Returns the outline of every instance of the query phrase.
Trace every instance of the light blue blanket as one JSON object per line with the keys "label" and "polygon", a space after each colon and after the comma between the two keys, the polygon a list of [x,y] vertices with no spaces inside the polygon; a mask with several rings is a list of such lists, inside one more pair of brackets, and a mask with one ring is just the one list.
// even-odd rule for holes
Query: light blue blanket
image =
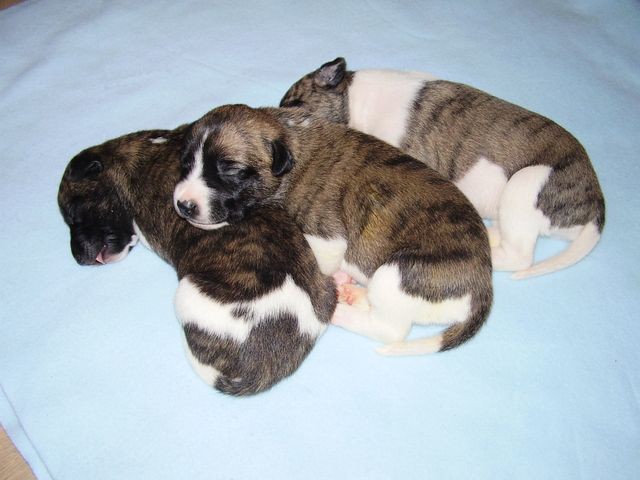
{"label": "light blue blanket", "polygon": [[[0,420],[39,478],[76,479],[640,479],[640,55],[640,3],[633,1],[467,1],[272,2],[32,0],[0,12],[1,230]],[[505,274],[495,273],[495,304],[488,323],[471,343],[449,353],[413,358],[383,358],[374,353],[374,342],[331,327],[298,372],[265,394],[249,399],[228,398],[205,386],[187,365],[171,300],[178,281],[172,269],[149,251],[137,246],[126,261],[100,268],[78,267],[70,255],[67,230],[58,211],[55,194],[67,160],[83,148],[137,129],[176,127],[225,102],[273,106],[296,78],[338,55],[346,57],[351,68],[390,68],[429,71],[443,78],[467,83],[555,119],[580,139],[591,156],[607,199],[607,221],[601,243],[585,260],[568,270],[520,283]],[[561,249],[564,244],[546,239],[537,246],[539,259]]]}

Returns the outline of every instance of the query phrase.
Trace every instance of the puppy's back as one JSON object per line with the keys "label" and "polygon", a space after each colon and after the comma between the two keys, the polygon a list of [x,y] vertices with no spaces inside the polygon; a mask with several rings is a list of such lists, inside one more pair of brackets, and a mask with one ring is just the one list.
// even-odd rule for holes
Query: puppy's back
{"label": "puppy's back", "polygon": [[179,265],[180,286],[176,295],[176,310],[182,323],[195,370],[209,383],[222,392],[233,395],[247,395],[264,391],[295,371],[306,357],[329,322],[337,301],[333,279],[322,275],[302,233],[279,207],[267,206],[258,209],[242,222],[224,228],[215,234],[215,245],[205,240],[213,235],[204,235],[202,241],[193,243],[189,254]]}

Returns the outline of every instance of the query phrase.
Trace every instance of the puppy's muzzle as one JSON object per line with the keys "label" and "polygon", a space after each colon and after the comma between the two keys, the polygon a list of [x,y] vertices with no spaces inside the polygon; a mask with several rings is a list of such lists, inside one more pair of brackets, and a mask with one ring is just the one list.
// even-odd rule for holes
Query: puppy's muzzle
{"label": "puppy's muzzle", "polygon": [[196,203],[191,200],[178,200],[176,203],[177,210],[180,216],[186,219],[190,219],[198,215],[198,207]]}

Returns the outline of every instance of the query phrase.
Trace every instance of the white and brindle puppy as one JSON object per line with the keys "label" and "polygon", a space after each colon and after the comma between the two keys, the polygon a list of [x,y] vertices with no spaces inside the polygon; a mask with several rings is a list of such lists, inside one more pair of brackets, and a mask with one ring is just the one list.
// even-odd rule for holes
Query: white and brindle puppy
{"label": "white and brindle puppy", "polygon": [[133,133],[85,150],[71,160],[63,176],[58,195],[60,210],[70,229],[72,254],[80,265],[97,265],[111,263],[124,258],[138,239],[172,265],[176,270],[180,280],[175,299],[175,309],[184,331],[187,355],[196,372],[209,384],[226,394],[245,395],[261,392],[295,371],[307,355],[329,322],[337,302],[335,285],[332,279],[321,274],[316,261],[302,233],[282,208],[264,203],[241,222],[220,231],[208,232],[193,227],[174,213],[172,198],[175,185],[180,176],[180,158],[187,126],[172,131],[158,130]]}
{"label": "white and brindle puppy", "polygon": [[[605,217],[604,199],[598,180],[584,148],[571,134],[549,119],[466,85],[437,79],[429,74],[388,70],[348,71],[344,58],[337,58],[303,77],[290,88],[281,101],[281,106],[299,106],[319,117],[343,124],[380,138],[430,166],[456,184],[485,218],[494,221],[489,230],[493,264],[496,270],[516,271],[512,278],[519,279],[553,272],[578,262],[592,250],[600,239]],[[571,241],[569,247],[560,254],[531,266],[538,235],[554,236]]]}
{"label": "white and brindle puppy", "polygon": [[[471,204],[457,188],[430,168],[378,139],[333,123],[312,119],[300,109],[253,109],[244,105],[227,105],[213,110],[194,123],[183,158],[183,175],[175,190],[174,200],[177,211],[197,227],[226,229],[266,202],[280,201],[305,234],[324,274],[333,274],[341,270],[368,287],[367,308],[361,308],[342,302],[338,304],[332,323],[388,344],[377,350],[384,354],[419,354],[451,349],[470,339],[486,321],[492,302],[491,260],[487,234],[481,219]],[[449,324],[440,336],[404,342],[413,324]],[[345,298],[350,297],[350,285],[341,285]]]}

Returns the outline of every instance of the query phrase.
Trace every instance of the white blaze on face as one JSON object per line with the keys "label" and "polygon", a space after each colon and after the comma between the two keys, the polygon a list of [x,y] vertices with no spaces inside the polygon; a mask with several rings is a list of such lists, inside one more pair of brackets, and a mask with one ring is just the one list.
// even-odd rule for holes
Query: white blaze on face
{"label": "white blaze on face", "polygon": [[198,209],[198,214],[191,219],[195,223],[209,224],[210,220],[210,212],[209,197],[211,192],[204,179],[203,174],[203,168],[204,164],[203,157],[203,150],[204,144],[209,134],[209,129],[202,135],[200,143],[194,153],[194,159],[192,167],[187,177],[178,183],[174,191],[173,201],[175,209],[179,212],[178,207],[178,202],[186,202],[190,201],[196,204]]}

